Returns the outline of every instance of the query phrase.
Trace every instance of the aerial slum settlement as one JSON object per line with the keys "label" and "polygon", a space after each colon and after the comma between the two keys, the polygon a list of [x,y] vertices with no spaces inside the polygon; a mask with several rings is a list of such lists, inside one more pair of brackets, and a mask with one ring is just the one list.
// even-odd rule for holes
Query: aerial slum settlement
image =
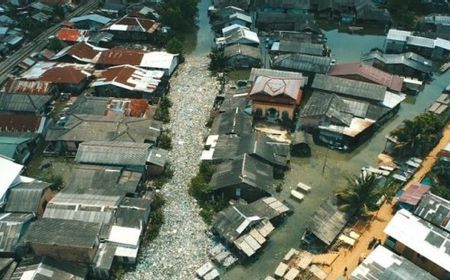
{"label": "aerial slum settlement", "polygon": [[[148,48],[162,27],[159,22],[137,15],[113,16],[99,10],[95,13],[72,17],[60,27],[53,39],[62,43],[62,49],[56,52],[46,49],[21,63],[18,70],[1,86],[0,93],[0,193],[1,198],[0,229],[2,237],[0,279],[111,279],[113,268],[119,265],[133,265],[137,262],[139,250],[149,224],[153,194],[147,192],[149,181],[163,174],[167,164],[168,151],[160,146],[160,137],[163,130],[162,121],[155,118],[155,114],[170,88],[170,80],[179,62],[178,54],[171,54],[162,49]],[[20,35],[20,29],[6,28],[8,42]],[[36,1],[32,6],[43,11],[51,7]],[[129,42],[146,42],[131,49]],[[62,177],[62,182],[55,182],[57,175]],[[23,174],[37,174],[36,179]]]}

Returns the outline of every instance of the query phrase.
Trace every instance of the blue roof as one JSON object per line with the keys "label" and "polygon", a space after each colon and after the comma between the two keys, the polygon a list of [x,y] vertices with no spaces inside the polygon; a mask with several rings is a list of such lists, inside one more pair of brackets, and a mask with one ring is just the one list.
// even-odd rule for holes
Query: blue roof
{"label": "blue roof", "polygon": [[78,16],[80,17],[75,17],[70,20],[70,22],[74,22],[74,23],[86,20],[89,20],[97,22],[102,24],[106,24],[111,21],[111,19],[107,17],[101,15],[95,14],[87,14],[89,15]]}

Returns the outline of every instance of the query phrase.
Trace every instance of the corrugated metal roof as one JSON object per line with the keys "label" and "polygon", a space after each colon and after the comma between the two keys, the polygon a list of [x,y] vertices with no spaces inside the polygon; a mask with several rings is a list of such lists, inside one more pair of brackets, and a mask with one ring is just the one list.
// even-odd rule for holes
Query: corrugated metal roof
{"label": "corrugated metal roof", "polygon": [[143,143],[147,140],[154,142],[156,141],[161,132],[162,122],[140,118],[117,116],[112,116],[108,117],[93,115],[83,115],[72,115],[68,117],[67,121],[63,127],[56,126],[50,127],[46,136],[46,141],[78,141],[82,142],[87,141],[113,141],[130,142]]}
{"label": "corrugated metal roof", "polygon": [[76,17],[71,18],[70,21],[71,22],[77,23],[83,21],[93,21],[102,24],[106,24],[110,22],[111,20],[110,18],[97,14],[86,14],[88,15],[84,15]]}
{"label": "corrugated metal roof", "polygon": [[8,200],[5,209],[6,212],[33,213],[36,213],[40,204],[42,196],[45,190],[49,188],[52,184],[44,182],[34,181],[29,183],[22,183],[12,188],[8,196]]}
{"label": "corrugated metal roof", "polygon": [[386,92],[386,87],[384,86],[369,83],[358,81],[351,80],[342,78],[329,76],[320,74],[317,74],[314,79],[312,86],[315,89],[338,94],[339,95],[343,95],[360,98],[381,102],[383,102],[385,98]]}
{"label": "corrugated metal roof", "polygon": [[101,229],[101,224],[84,222],[73,220],[54,219],[42,218],[32,223],[25,238],[26,242],[30,242],[32,244],[43,244],[53,246],[71,246],[81,248],[94,248],[98,243],[98,235]]}
{"label": "corrugated metal roof", "polygon": [[308,226],[308,230],[313,234],[320,240],[329,246],[341,232],[347,223],[349,218],[344,212],[339,211],[337,206],[335,203],[334,198],[329,198],[321,204],[319,209],[315,211],[312,217]]}
{"label": "corrugated metal roof", "polygon": [[450,271],[450,233],[425,221],[420,218],[415,216],[405,209],[400,209],[390,221],[384,230],[384,233],[388,236],[401,243],[412,251],[418,253],[429,261],[439,266],[446,271]]}
{"label": "corrugated metal roof", "polygon": [[168,157],[169,151],[160,148],[154,147],[152,148],[151,148],[149,154],[148,152],[147,162],[149,163],[163,167],[164,167],[167,161]]}
{"label": "corrugated metal roof", "polygon": [[119,66],[115,66],[99,72],[96,80],[90,85],[91,87],[110,86],[115,86],[127,90],[140,92],[153,93],[158,87],[165,72],[161,71],[149,70],[130,65],[121,65]]}
{"label": "corrugated metal roof", "polygon": [[47,257],[42,258],[37,260],[28,261],[30,260],[22,260],[19,265],[14,272],[9,280],[80,280],[85,280],[87,275],[88,271],[87,265],[82,264],[78,263],[66,262],[59,260],[52,259]]}
{"label": "corrugated metal roof", "polygon": [[362,63],[350,63],[346,64],[340,64],[331,66],[330,70],[327,75],[334,76],[350,76],[357,75],[374,83],[385,86],[394,91],[399,92],[402,90],[403,84],[403,80],[401,77],[385,72],[370,65]]}
{"label": "corrugated metal roof", "polygon": [[231,161],[219,165],[215,174],[213,175],[210,183],[213,190],[218,190],[223,188],[232,187],[243,184],[253,188],[259,189],[269,194],[273,193],[273,168],[269,165],[263,163],[247,154],[244,154]]}
{"label": "corrugated metal roof", "polygon": [[32,219],[34,219],[34,215],[30,214],[8,213],[0,214],[0,252],[5,253],[14,254],[20,239],[25,232],[25,228]]}
{"label": "corrugated metal roof", "polygon": [[90,141],[88,142],[81,143],[78,149],[75,160],[80,163],[85,163],[107,165],[130,166],[145,166],[151,145],[146,143],[124,142],[96,141]]}
{"label": "corrugated metal roof", "polygon": [[375,279],[380,280],[410,279],[433,280],[438,280],[429,273],[403,257],[398,255],[381,245],[380,245],[375,248],[351,274],[351,278],[354,280],[371,280]]}
{"label": "corrugated metal roof", "polygon": [[414,214],[429,222],[450,232],[450,201],[438,196],[433,194],[429,192],[423,195],[421,199],[414,212]]}
{"label": "corrugated metal roof", "polygon": [[272,67],[278,69],[284,69],[297,71],[302,72],[323,73],[327,73],[330,67],[331,62],[331,58],[327,57],[323,57],[307,55],[303,54],[289,54],[285,55],[281,55],[274,59],[272,63]]}
{"label": "corrugated metal roof", "polygon": [[21,112],[40,113],[49,102],[52,98],[51,96],[31,95],[20,94],[16,94],[0,93],[0,111]]}
{"label": "corrugated metal roof", "polygon": [[257,68],[252,68],[250,74],[249,81],[254,82],[257,77],[259,76],[263,76],[277,78],[293,79],[298,80],[304,80],[303,85],[307,83],[307,78],[302,75],[303,74],[298,72],[284,71],[271,69]]}

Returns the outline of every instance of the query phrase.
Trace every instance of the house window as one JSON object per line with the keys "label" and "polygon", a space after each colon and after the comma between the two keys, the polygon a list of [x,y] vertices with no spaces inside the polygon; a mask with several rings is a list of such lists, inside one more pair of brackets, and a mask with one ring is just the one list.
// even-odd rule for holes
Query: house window
{"label": "house window", "polygon": [[239,197],[241,196],[241,190],[238,186],[238,188],[236,188],[236,196]]}

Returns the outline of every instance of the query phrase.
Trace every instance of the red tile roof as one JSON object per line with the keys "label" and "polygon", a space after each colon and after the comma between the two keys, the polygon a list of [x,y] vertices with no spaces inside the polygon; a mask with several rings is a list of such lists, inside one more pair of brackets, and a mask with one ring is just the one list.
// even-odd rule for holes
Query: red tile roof
{"label": "red tile roof", "polygon": [[44,95],[51,94],[54,88],[54,86],[49,82],[39,81],[35,81],[17,80],[9,79],[5,84],[1,91],[2,92],[19,94],[38,95]]}
{"label": "red tile roof", "polygon": [[62,41],[69,42],[76,42],[81,41],[81,39],[87,35],[87,31],[75,29],[66,28],[61,28],[58,32],[57,34],[57,38]]}
{"label": "red tile roof", "polygon": [[19,131],[23,132],[27,131],[34,132],[38,130],[40,123],[42,119],[40,116],[36,116],[31,114],[14,114],[12,115],[0,115],[0,131]]}
{"label": "red tile roof", "polygon": [[388,73],[369,65],[362,63],[349,63],[347,64],[340,64],[332,66],[329,71],[327,75],[334,76],[344,76],[357,75],[373,83],[385,86],[390,89],[397,92],[401,92],[403,85],[403,79],[399,76]]}

